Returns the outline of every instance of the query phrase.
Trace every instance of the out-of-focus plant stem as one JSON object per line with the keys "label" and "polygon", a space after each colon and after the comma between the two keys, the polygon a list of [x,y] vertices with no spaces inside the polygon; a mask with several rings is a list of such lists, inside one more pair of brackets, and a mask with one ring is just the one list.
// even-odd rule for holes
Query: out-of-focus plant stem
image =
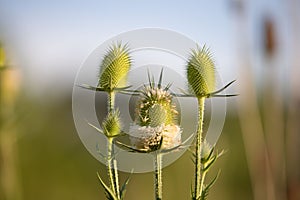
{"label": "out-of-focus plant stem", "polygon": [[15,101],[17,96],[19,84],[19,78],[18,69],[7,68],[3,69],[0,69],[0,154],[1,160],[4,160],[0,164],[0,177],[2,192],[4,194],[0,194],[0,198],[2,197],[7,200],[20,200],[22,196],[18,174],[17,163],[18,162],[17,155],[18,148],[17,147],[17,138],[15,121]]}
{"label": "out-of-focus plant stem", "polygon": [[291,33],[289,38],[290,40],[291,48],[290,52],[291,52],[290,58],[291,62],[290,64],[289,79],[289,91],[287,99],[288,103],[288,109],[286,125],[286,145],[287,147],[286,152],[287,168],[288,200],[296,200],[300,199],[300,158],[299,154],[300,138],[299,129],[300,131],[300,126],[299,122],[300,116],[300,94],[299,90],[300,86],[299,76],[300,72],[300,64],[299,55],[300,49],[299,45],[300,41],[300,32],[299,21],[300,17],[299,10],[299,1],[295,0],[288,0],[287,5],[288,20],[290,23],[290,31]]}
{"label": "out-of-focus plant stem", "polygon": [[249,32],[247,29],[247,15],[245,11],[247,5],[245,0],[241,1],[236,1],[237,6],[235,11],[237,15],[236,18],[238,19],[237,24],[237,45],[239,54],[238,55],[240,65],[239,80],[244,80],[238,85],[239,89],[240,97],[237,105],[245,148],[246,156],[249,167],[250,177],[252,185],[254,200],[266,199],[267,200],[274,200],[275,198],[274,183],[272,177],[269,158],[265,140],[261,116],[260,116],[255,87],[253,74],[250,61],[248,45]]}

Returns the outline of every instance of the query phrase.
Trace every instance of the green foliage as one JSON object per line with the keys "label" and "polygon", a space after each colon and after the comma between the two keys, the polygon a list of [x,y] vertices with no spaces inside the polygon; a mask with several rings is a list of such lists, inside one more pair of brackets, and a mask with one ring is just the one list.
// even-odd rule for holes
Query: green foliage
{"label": "green foliage", "polygon": [[115,88],[120,87],[124,87],[126,83],[126,81],[127,75],[130,69],[131,63],[131,58],[129,52],[128,46],[127,45],[123,45],[120,43],[111,46],[108,50],[104,57],[100,66],[100,70],[98,83],[98,87],[100,87],[107,91],[113,91]]}
{"label": "green foliage", "polygon": [[97,173],[98,179],[103,188],[104,188],[106,196],[108,200],[118,200],[118,199],[115,195],[113,191],[107,186],[101,178],[99,174],[100,173]]}
{"label": "green foliage", "polygon": [[214,91],[216,87],[215,66],[211,54],[208,49],[204,46],[201,50],[198,46],[197,48],[192,50],[191,54],[188,60],[187,67],[187,77],[190,89],[193,94],[198,97],[205,96],[210,93]]}
{"label": "green foliage", "polygon": [[[224,151],[219,152],[221,153],[215,152],[215,148],[211,148],[209,144],[205,141],[202,143],[201,154],[201,162],[202,166],[201,168],[202,178],[202,184],[203,184],[201,188],[202,188],[201,195],[197,197],[196,197],[195,193],[191,191],[192,199],[193,200],[206,200],[208,197],[209,192],[211,188],[214,184],[219,176],[220,172],[220,170],[218,173],[211,181],[209,184],[205,185],[204,183],[206,175],[209,171],[218,158],[224,154]],[[196,158],[196,156],[197,155],[193,154],[194,158]]]}
{"label": "green foliage", "polygon": [[130,180],[130,175],[125,181],[122,186],[120,190],[120,196],[121,200],[123,200],[125,196],[126,191],[126,187],[128,184]]}
{"label": "green foliage", "polygon": [[220,170],[217,174],[208,185],[205,186],[202,192],[202,194],[200,198],[200,200],[207,200],[208,195],[211,188],[215,183],[219,176],[220,172]]}

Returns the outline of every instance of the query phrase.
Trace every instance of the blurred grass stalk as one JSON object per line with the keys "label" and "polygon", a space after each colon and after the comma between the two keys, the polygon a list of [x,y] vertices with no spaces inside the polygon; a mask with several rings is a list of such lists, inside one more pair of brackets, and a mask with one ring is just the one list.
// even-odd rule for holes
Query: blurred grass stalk
{"label": "blurred grass stalk", "polygon": [[237,17],[237,37],[240,67],[239,68],[239,75],[238,79],[241,81],[238,87],[240,95],[238,103],[238,110],[245,148],[246,156],[248,163],[254,198],[254,200],[272,200],[276,199],[275,195],[274,182],[272,176],[271,169],[264,133],[262,121],[258,105],[253,74],[251,68],[251,64],[249,56],[248,43],[247,18],[245,10],[245,0],[235,1],[236,5],[235,5]]}
{"label": "blurred grass stalk", "polygon": [[[283,93],[280,78],[280,71],[279,67],[276,63],[282,54],[276,53],[277,41],[274,22],[268,18],[263,18],[264,53],[265,65],[263,76],[262,105],[263,117],[261,117],[255,87],[254,77],[252,75],[250,59],[247,40],[247,21],[245,13],[245,1],[239,1],[238,17],[239,21],[238,27],[239,39],[238,43],[240,52],[240,66],[239,79],[243,80],[240,85],[240,94],[239,109],[240,121],[243,134],[247,159],[254,192],[254,199],[258,200],[262,199],[279,200],[295,200],[300,198],[299,193],[299,151],[300,142],[299,135],[299,107],[299,81],[299,59],[298,55],[300,50],[298,46],[300,42],[298,38],[300,32],[296,22],[297,16],[296,6],[294,1],[289,2],[294,12],[291,12],[290,21],[294,21],[294,37],[291,41],[293,45],[293,58],[290,77],[289,78],[290,83],[288,92]],[[284,103],[288,103],[288,109],[287,120],[285,117]]]}
{"label": "blurred grass stalk", "polygon": [[263,121],[266,141],[272,174],[276,199],[284,200],[287,199],[286,167],[285,147],[285,123],[282,84],[280,77],[280,68],[276,63],[280,54],[277,54],[277,46],[278,40],[275,29],[274,20],[267,16],[263,20],[263,24],[264,54],[265,62],[263,71],[263,98],[262,107],[264,118],[263,116]]}
{"label": "blurred grass stalk", "polygon": [[300,199],[300,158],[299,154],[300,138],[300,126],[299,122],[300,116],[300,94],[299,90],[300,86],[299,76],[300,72],[300,46],[299,48],[300,40],[300,28],[299,26],[300,22],[299,5],[299,1],[295,0],[287,0],[288,6],[289,22],[291,23],[292,33],[290,38],[292,39],[291,48],[291,66],[290,71],[288,107],[288,111],[286,129],[287,133],[286,142],[287,148],[286,152],[287,156],[287,166],[288,192],[288,196],[290,200],[296,200]]}
{"label": "blurred grass stalk", "polygon": [[7,67],[5,59],[5,53],[1,45],[0,48],[1,59],[0,64],[0,160],[1,158],[0,167],[0,179],[1,183],[0,192],[0,198],[6,200],[18,200],[22,199],[20,183],[18,173],[18,163],[17,132],[17,128],[15,124],[15,103],[19,89],[20,75],[18,69]]}

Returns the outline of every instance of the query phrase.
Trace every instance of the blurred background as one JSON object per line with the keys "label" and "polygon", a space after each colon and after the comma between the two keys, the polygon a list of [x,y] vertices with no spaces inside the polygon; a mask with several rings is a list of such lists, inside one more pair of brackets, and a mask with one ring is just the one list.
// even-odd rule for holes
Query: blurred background
{"label": "blurred background", "polygon": [[[181,1],[111,1],[36,1],[0,0],[0,40],[1,44],[0,57],[0,200],[105,199],[104,192],[96,177],[96,171],[105,174],[105,166],[90,155],[79,139],[73,121],[71,95],[76,73],[81,64],[93,49],[106,40],[119,33],[134,29],[148,27],[156,27],[174,30],[189,37],[201,45],[208,44],[216,60],[217,68],[225,83],[237,79],[235,86],[229,89],[228,93],[240,93],[239,97],[228,99],[227,116],[223,132],[217,144],[217,149],[224,149],[228,152],[218,161],[210,175],[214,176],[218,169],[222,169],[222,173],[210,194],[210,199],[300,200],[300,158],[299,154],[300,140],[300,12],[300,2],[296,0],[252,0],[222,0],[217,2]],[[186,152],[178,161],[164,169],[164,199],[189,199],[190,187],[193,177],[193,165],[190,159],[190,153]],[[127,189],[126,200],[149,200],[154,198],[152,173],[133,175]],[[122,181],[129,175],[125,173],[120,174]]]}

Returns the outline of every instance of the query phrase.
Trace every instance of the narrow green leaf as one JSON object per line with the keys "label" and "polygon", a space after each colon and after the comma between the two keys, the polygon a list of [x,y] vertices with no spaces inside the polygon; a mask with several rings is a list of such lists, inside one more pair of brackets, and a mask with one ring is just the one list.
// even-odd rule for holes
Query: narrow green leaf
{"label": "narrow green leaf", "polygon": [[210,190],[213,185],[214,185],[220,174],[220,169],[217,174],[209,184],[203,189],[202,194],[200,200],[206,200],[208,196]]}
{"label": "narrow green leaf", "polygon": [[120,196],[122,200],[124,199],[126,191],[126,187],[128,184],[131,178],[131,176],[133,172],[132,171],[129,177],[128,175],[128,177],[123,184],[120,191]]}
{"label": "narrow green leaf", "polygon": [[101,178],[99,174],[100,173],[97,173],[98,179],[99,180],[101,185],[102,185],[105,190],[108,200],[118,200],[118,199],[108,186],[107,186]]}
{"label": "narrow green leaf", "polygon": [[203,170],[203,172],[205,172],[209,170],[212,165],[213,165],[217,158],[217,156],[214,156],[213,159],[211,159],[207,165]]}

